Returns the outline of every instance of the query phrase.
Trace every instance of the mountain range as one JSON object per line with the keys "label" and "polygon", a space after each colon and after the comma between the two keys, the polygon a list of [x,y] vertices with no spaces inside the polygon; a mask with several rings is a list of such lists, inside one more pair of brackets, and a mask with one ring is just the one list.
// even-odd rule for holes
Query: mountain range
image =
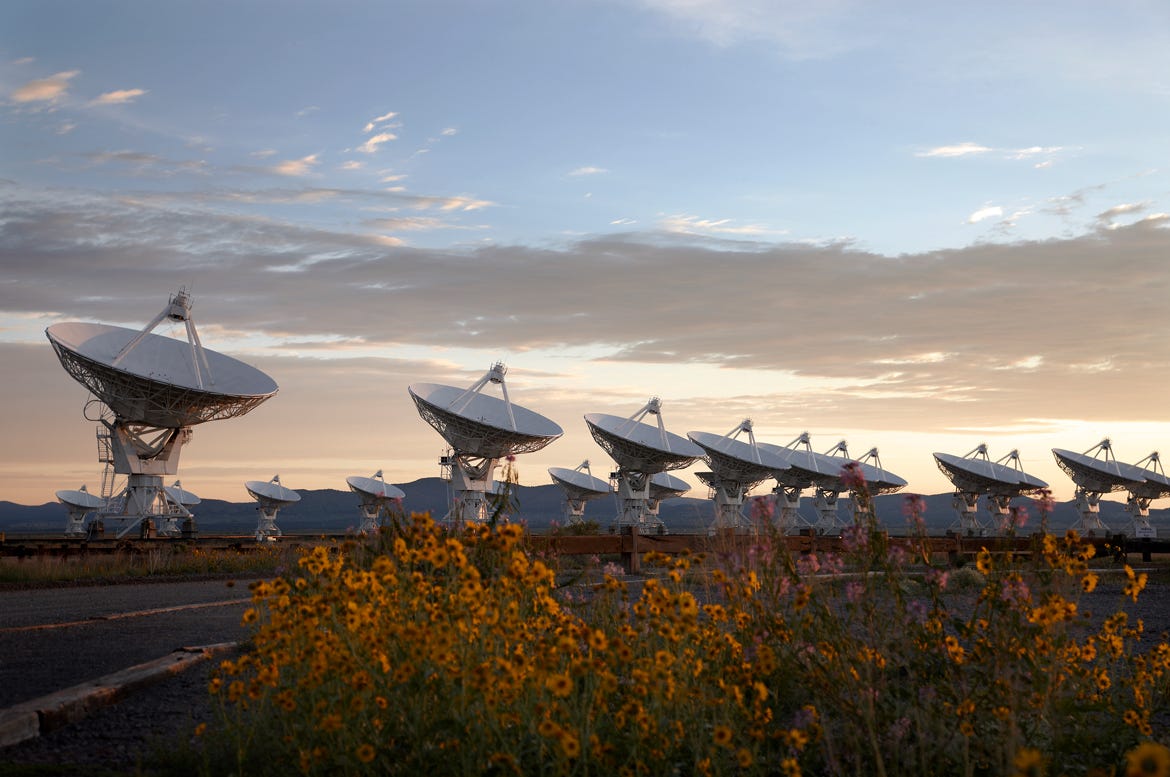
{"label": "mountain range", "polygon": [[[358,497],[349,491],[323,489],[298,491],[302,500],[281,510],[276,522],[285,533],[342,533],[361,524]],[[515,486],[513,518],[539,531],[563,522],[563,491],[553,483],[539,486]],[[257,525],[256,503],[206,499],[193,509],[200,532],[211,534],[252,533]],[[33,507],[0,500],[0,532],[12,534],[56,532],[65,528],[65,508],[54,501]],[[713,501],[704,497],[685,496],[663,501],[659,515],[672,533],[703,533],[714,518]],[[449,483],[433,476],[398,485],[405,493],[404,509],[440,517],[447,513],[450,499]],[[957,519],[950,492],[923,497],[926,507],[923,517],[930,532],[940,533],[953,526]],[[894,494],[875,497],[876,514],[880,523],[895,534],[905,528],[905,495]],[[614,519],[618,509],[616,497],[604,497],[588,502],[584,517],[606,528]],[[1131,523],[1123,503],[1102,499],[1101,518],[1109,528],[1119,531]],[[1060,531],[1077,521],[1077,512],[1072,502],[1056,503],[1048,522],[1052,530]],[[1170,533],[1170,509],[1151,510],[1151,522],[1163,537]],[[1040,516],[1031,499],[1019,498],[1012,503],[1027,508],[1030,518],[1023,531],[1030,531]],[[811,522],[817,518],[810,499],[803,499],[800,514]],[[842,498],[842,516],[847,510]]]}

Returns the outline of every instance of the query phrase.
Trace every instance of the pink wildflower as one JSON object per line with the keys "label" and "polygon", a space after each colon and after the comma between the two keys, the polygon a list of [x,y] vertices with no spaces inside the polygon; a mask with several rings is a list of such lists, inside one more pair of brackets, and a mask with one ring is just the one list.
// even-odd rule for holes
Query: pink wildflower
{"label": "pink wildflower", "polygon": [[864,475],[860,466],[857,462],[848,462],[842,469],[840,476],[842,483],[847,490],[856,492],[865,489],[866,483]]}

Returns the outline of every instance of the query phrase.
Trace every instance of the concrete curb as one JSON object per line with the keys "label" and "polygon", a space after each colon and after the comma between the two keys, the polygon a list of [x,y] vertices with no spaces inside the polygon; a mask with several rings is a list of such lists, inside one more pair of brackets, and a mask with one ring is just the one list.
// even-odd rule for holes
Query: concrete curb
{"label": "concrete curb", "polygon": [[195,647],[182,647],[161,658],[131,667],[73,687],[18,704],[0,712],[0,748],[14,745],[82,719],[96,710],[113,703],[138,690],[237,648],[238,643],[229,642]]}

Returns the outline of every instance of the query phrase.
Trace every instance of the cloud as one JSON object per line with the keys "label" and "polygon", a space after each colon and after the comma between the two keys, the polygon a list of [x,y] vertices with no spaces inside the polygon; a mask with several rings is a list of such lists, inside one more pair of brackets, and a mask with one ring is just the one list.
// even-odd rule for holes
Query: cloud
{"label": "cloud", "polygon": [[953,145],[936,147],[916,154],[919,157],[938,157],[951,158],[989,153],[994,149],[982,145],[970,142],[964,142]]}
{"label": "cloud", "polygon": [[453,127],[448,127],[440,130],[440,135],[446,137],[454,136],[458,133],[458,129]]}
{"label": "cloud", "polygon": [[90,103],[93,105],[110,105],[127,104],[146,94],[146,90],[136,88],[134,89],[117,90],[101,94]]}
{"label": "cloud", "polygon": [[298,159],[282,161],[269,170],[278,175],[297,177],[308,175],[318,163],[318,155],[314,154]]}
{"label": "cloud", "polygon": [[1098,228],[1108,229],[1112,229],[1116,227],[1116,222],[1119,217],[1136,215],[1145,211],[1148,207],[1148,203],[1124,203],[1109,208],[1101,213],[1097,214],[1096,221]]}
{"label": "cloud", "polygon": [[783,231],[774,230],[758,225],[736,225],[732,219],[724,219],[712,220],[690,215],[677,214],[663,217],[658,223],[661,228],[667,231],[688,234],[700,233],[745,236],[761,236],[771,234],[783,234]]}
{"label": "cloud", "polygon": [[364,224],[373,229],[388,231],[419,231],[439,229],[448,226],[444,221],[433,217],[397,217],[395,218],[384,218],[368,220]]}
{"label": "cloud", "polygon": [[340,165],[340,169],[347,171],[356,171],[364,168],[364,163],[356,160],[349,160],[344,162]]}
{"label": "cloud", "polygon": [[363,129],[363,132],[368,133],[373,131],[381,123],[389,121],[397,116],[397,112],[390,111],[373,119],[366,124]]}
{"label": "cloud", "polygon": [[30,81],[13,91],[9,96],[13,101],[19,103],[55,103],[66,97],[70,80],[71,80],[81,73],[77,70],[59,72],[47,78]]}
{"label": "cloud", "polygon": [[582,176],[589,176],[608,173],[610,171],[602,167],[589,166],[584,166],[575,169],[569,172],[568,175],[577,177]]}
{"label": "cloud", "polygon": [[375,135],[359,146],[356,150],[363,153],[371,154],[376,152],[380,146],[387,142],[397,139],[397,135],[387,132]]}
{"label": "cloud", "polygon": [[1004,212],[1002,206],[986,206],[974,212],[968,217],[967,222],[973,224],[988,219],[1002,216]]}
{"label": "cloud", "polygon": [[[579,369],[636,371],[649,382],[638,390],[655,392],[654,374],[673,375],[677,369],[764,371],[817,389],[740,391],[720,404],[781,425],[938,431],[938,425],[977,426],[1036,417],[1166,420],[1150,399],[1161,396],[1170,375],[1163,332],[1170,328],[1169,230],[1163,220],[1140,222],[1070,238],[974,245],[967,248],[888,257],[839,244],[730,242],[671,232],[583,238],[553,248],[500,244],[446,251],[404,247],[396,233],[443,228],[441,213],[460,214],[483,200],[397,197],[399,204],[433,210],[362,223],[355,234],[223,213],[182,199],[142,201],[62,191],[39,193],[11,187],[1,189],[0,261],[7,279],[0,287],[0,310],[10,314],[68,310],[70,317],[121,322],[147,300],[196,278],[201,318],[256,343],[278,335],[281,339],[364,338],[371,349],[481,348],[492,353],[586,352]],[[671,388],[682,404],[693,391],[696,410],[716,389],[679,384]],[[1094,309],[1126,312],[1085,321],[1083,308],[1069,299],[1093,299]],[[85,278],[84,294],[61,278]],[[739,385],[736,372],[726,372],[726,386]],[[392,233],[371,237],[372,226]]]}

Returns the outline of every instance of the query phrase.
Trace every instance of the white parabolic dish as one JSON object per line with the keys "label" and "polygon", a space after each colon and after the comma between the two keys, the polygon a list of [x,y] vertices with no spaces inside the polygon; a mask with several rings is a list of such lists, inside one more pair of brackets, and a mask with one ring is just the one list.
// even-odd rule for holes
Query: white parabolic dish
{"label": "white parabolic dish", "polygon": [[149,332],[115,367],[114,362],[124,347],[142,333],[131,329],[87,322],[67,322],[49,326],[46,334],[66,370],[123,420],[161,428],[181,428],[204,422],[242,415],[276,393],[279,387],[267,374],[245,363],[214,351],[204,350],[213,384],[200,386],[189,343]]}
{"label": "white parabolic dish", "polygon": [[1124,490],[1132,484],[1146,484],[1148,472],[1136,466],[1110,459],[1099,459],[1085,454],[1063,449],[1051,449],[1058,464],[1077,485],[1092,491],[1106,492]]}
{"label": "white parabolic dish", "polygon": [[869,464],[840,456],[835,456],[804,450],[789,449],[783,456],[792,468],[806,475],[817,487],[832,491],[848,491],[841,479],[844,468],[850,464],[856,465],[864,479],[871,494],[877,494],[893,492],[905,487],[908,482],[892,473]]}
{"label": "white parabolic dish", "polygon": [[612,492],[608,482],[579,470],[557,467],[547,469],[549,474],[555,482],[567,491],[572,498],[582,498],[594,495],[604,495]]}
{"label": "white parabolic dish", "polygon": [[[559,425],[542,415],[494,396],[477,393],[469,395],[466,389],[441,384],[419,383],[410,385],[408,389],[421,415],[459,454],[489,458],[500,458],[508,455],[538,451],[560,437],[564,433]],[[458,400],[462,400],[461,409],[456,411],[449,408]]]}
{"label": "white parabolic dish", "polygon": [[661,472],[651,476],[649,484],[649,496],[653,499],[663,499],[678,496],[690,490],[690,486],[686,481],[665,472]]}
{"label": "white parabolic dish", "polygon": [[246,489],[257,501],[275,505],[286,505],[298,502],[301,498],[297,492],[272,481],[248,481],[244,484]]}
{"label": "white parabolic dish", "polygon": [[68,506],[86,510],[92,510],[102,508],[105,504],[105,500],[98,496],[87,491],[77,490],[59,490],[54,494],[60,502]]}
{"label": "white parabolic dish", "polygon": [[393,485],[384,483],[381,479],[369,477],[351,476],[346,478],[347,484],[353,492],[366,496],[382,499],[401,499],[405,497],[405,492]]}
{"label": "white parabolic dish", "polygon": [[201,503],[201,499],[193,493],[184,489],[177,485],[174,485],[163,488],[167,496],[173,503],[187,507],[197,505]]}
{"label": "white parabolic dish", "polygon": [[703,449],[688,439],[647,424],[618,416],[600,413],[591,413],[583,416],[595,440],[622,468],[650,474],[688,467],[695,459],[703,457]]}
{"label": "white parabolic dish", "polygon": [[937,452],[933,454],[940,467],[958,488],[969,490],[985,490],[994,493],[1015,493],[1046,488],[1048,483],[1010,466],[980,458],[968,458],[946,453]]}
{"label": "white parabolic dish", "polygon": [[692,431],[687,436],[704,450],[707,459],[715,473],[720,478],[745,482],[757,483],[775,476],[780,472],[790,469],[790,465],[773,450],[764,449],[758,443],[755,447],[741,440],[718,434]]}

